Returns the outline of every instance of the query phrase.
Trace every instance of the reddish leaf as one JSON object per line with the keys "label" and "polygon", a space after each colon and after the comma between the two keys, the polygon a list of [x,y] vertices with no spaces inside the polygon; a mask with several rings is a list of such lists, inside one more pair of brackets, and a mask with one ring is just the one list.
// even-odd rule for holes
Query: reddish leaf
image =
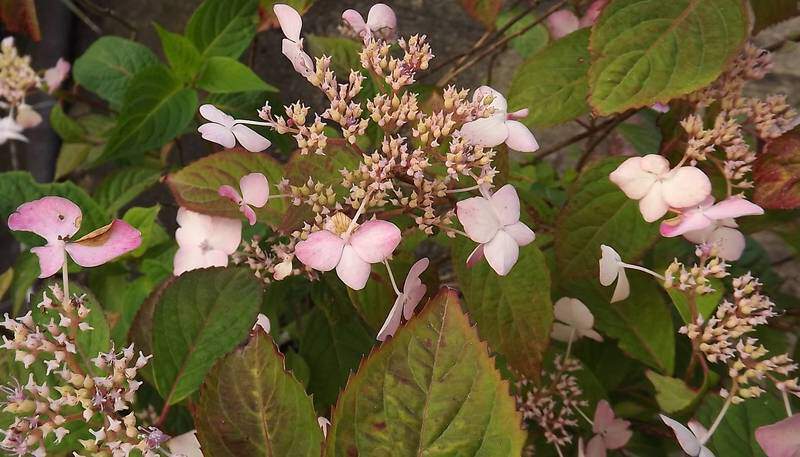
{"label": "reddish leaf", "polygon": [[33,40],[37,42],[41,40],[41,33],[35,7],[34,0],[0,0],[0,20],[5,26],[7,32],[27,34]]}
{"label": "reddish leaf", "polygon": [[755,184],[754,201],[761,206],[767,209],[795,209],[800,207],[800,130],[797,129],[769,142],[755,163],[753,172]]}
{"label": "reddish leaf", "polygon": [[495,26],[496,20],[503,3],[503,0],[459,0],[462,6],[470,16],[482,23],[487,29],[493,29]]}

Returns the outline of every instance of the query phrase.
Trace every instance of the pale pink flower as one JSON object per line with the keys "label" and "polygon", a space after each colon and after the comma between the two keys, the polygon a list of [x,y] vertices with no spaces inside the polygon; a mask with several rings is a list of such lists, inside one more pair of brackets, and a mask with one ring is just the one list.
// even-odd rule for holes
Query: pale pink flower
{"label": "pale pink flower", "polygon": [[66,78],[71,68],[71,63],[60,57],[55,66],[45,71],[43,79],[44,79],[48,93],[51,94],[58,89]]}
{"label": "pale pink flower", "polygon": [[388,6],[382,3],[377,3],[370,8],[366,22],[361,14],[351,8],[343,12],[342,17],[350,26],[356,34],[364,39],[371,37],[379,38],[388,41],[394,40],[396,34],[397,20],[394,11]]}
{"label": "pale pink flower", "polygon": [[714,225],[714,221],[722,221],[748,215],[761,215],[765,212],[761,207],[740,197],[730,197],[715,204],[713,196],[709,196],[696,207],[685,210],[677,217],[663,221],[660,226],[660,233],[666,237],[675,237],[689,232],[702,230]]}
{"label": "pale pink flower", "polygon": [[461,136],[473,144],[485,147],[494,147],[504,143],[510,148],[522,152],[532,152],[537,150],[539,146],[531,131],[518,120],[527,116],[529,111],[524,109],[511,113],[507,112],[508,106],[504,96],[490,87],[482,86],[476,90],[473,96],[473,101],[481,101],[490,96],[491,100],[490,106],[495,110],[489,117],[477,119],[463,125],[460,130]]}
{"label": "pale pink flower", "polygon": [[21,128],[26,129],[38,126],[42,121],[42,116],[28,104],[22,103],[17,107],[16,122]]}
{"label": "pale pink flower", "polygon": [[103,264],[139,247],[141,243],[141,233],[126,222],[118,219],[109,224],[94,231],[75,241],[69,239],[79,231],[83,214],[76,204],[65,198],[54,196],[48,196],[21,205],[8,217],[8,226],[11,230],[35,233],[46,240],[46,245],[32,248],[31,252],[38,256],[40,268],[40,278],[45,278],[53,275],[63,266],[68,254],[78,265],[85,267],[93,267]]}
{"label": "pale pink flower", "polygon": [[602,336],[593,329],[594,323],[594,317],[591,312],[585,304],[576,298],[562,297],[554,304],[554,315],[555,321],[551,333],[551,337],[559,341],[566,342],[574,341],[582,337],[586,337],[598,341],[603,341]]}
{"label": "pale pink flower", "polygon": [[705,442],[704,440],[707,433],[706,429],[702,425],[695,421],[688,422],[688,428],[682,424],[662,414],[660,417],[664,423],[673,430],[680,446],[690,457],[716,457],[709,449],[704,446]]}
{"label": "pale pink flower", "polygon": [[398,295],[392,308],[387,318],[377,336],[377,340],[384,341],[389,337],[394,335],[400,324],[402,316],[406,321],[411,318],[416,307],[424,296],[427,289],[426,285],[421,281],[420,276],[427,268],[429,264],[429,258],[422,258],[415,263],[411,268],[405,280],[402,292]]}
{"label": "pale pink flower", "polygon": [[240,244],[241,240],[241,220],[210,216],[198,213],[180,207],[177,216],[178,228],[175,235],[179,248],[174,257],[173,275],[177,276],[187,271],[215,266],[224,267],[228,265],[228,256],[234,253]]}
{"label": "pale pink flower", "polygon": [[251,173],[240,178],[240,184],[241,194],[231,186],[227,185],[220,186],[218,190],[219,195],[232,201],[238,205],[240,210],[246,217],[251,226],[256,223],[257,217],[252,207],[260,208],[264,206],[268,200],[269,196],[269,184],[267,178],[261,173]]}
{"label": "pale pink flower", "polygon": [[625,446],[632,437],[632,433],[629,422],[615,417],[615,415],[609,403],[605,399],[598,402],[594,415],[593,426],[594,437],[588,442],[586,449],[586,457],[605,457],[607,454],[606,450],[612,450],[619,449]]}
{"label": "pale pink flower", "polygon": [[319,426],[323,433],[323,437],[327,437],[328,430],[331,426],[331,422],[325,417],[320,416],[317,420]]}
{"label": "pale pink flower", "polygon": [[558,39],[571,33],[579,29],[592,26],[596,21],[605,6],[610,0],[595,0],[587,9],[583,16],[579,19],[571,10],[563,9],[555,12],[546,18],[546,26],[550,33],[553,39]]}
{"label": "pale pink flower", "polygon": [[401,232],[394,224],[381,220],[369,220],[351,232],[349,230],[340,235],[328,230],[322,230],[311,233],[306,240],[299,242],[295,249],[296,257],[304,264],[313,269],[324,272],[336,269],[337,276],[349,287],[356,290],[363,289],[369,277],[371,269],[371,264],[382,262],[389,257],[400,242]]}
{"label": "pale pink flower", "polygon": [[203,457],[203,455],[200,444],[196,436],[196,430],[192,430],[185,433],[174,437],[168,440],[165,444],[166,448],[170,450],[170,455],[185,457]]}
{"label": "pale pink flower", "polygon": [[9,115],[0,119],[0,146],[10,140],[16,140],[26,142],[29,140],[25,136],[21,134],[23,127],[16,122],[14,118]]}
{"label": "pale pink flower", "polygon": [[303,50],[303,41],[300,37],[302,26],[302,19],[299,13],[293,7],[283,4],[277,4],[272,8],[278,20],[285,37],[282,41],[282,52],[291,62],[295,71],[307,79],[315,73],[313,59]]}
{"label": "pale pink flower", "polygon": [[259,152],[269,147],[271,143],[268,139],[257,133],[245,125],[239,123],[231,116],[226,114],[211,104],[204,104],[199,109],[201,116],[210,122],[202,124],[197,131],[201,134],[203,139],[219,144],[227,148],[233,148],[236,144],[237,140],[246,149],[251,152]]}
{"label": "pale pink flower", "polygon": [[683,166],[670,169],[669,162],[662,156],[655,154],[650,154],[643,157],[632,157],[626,160],[615,170],[610,174],[609,179],[618,186],[631,199],[638,200],[641,213],[647,222],[652,222],[664,216],[670,208],[685,208],[700,204],[711,194],[711,183],[707,176],[698,168],[689,166]]}
{"label": "pale pink flower", "polygon": [[756,439],[763,450],[768,457],[797,457],[800,453],[800,414],[796,414],[774,424],[758,427],[755,432]]}
{"label": "pale pink flower", "polygon": [[468,198],[457,203],[457,216],[469,238],[479,244],[466,261],[468,266],[474,265],[479,260],[485,257],[489,264],[499,275],[503,276],[507,274],[517,261],[519,253],[519,247],[531,243],[535,238],[535,233],[520,220],[520,204],[516,189],[508,183],[492,195],[488,195]]}
{"label": "pale pink flower", "polygon": [[726,261],[735,261],[740,258],[746,246],[746,240],[743,234],[737,229],[738,225],[734,219],[728,218],[729,219],[714,220],[710,226],[704,229],[689,231],[683,234],[685,239],[700,246],[705,249],[709,249],[713,246],[716,247],[717,256]]}
{"label": "pale pink flower", "polygon": [[630,294],[630,285],[625,270],[625,264],[622,262],[621,257],[613,248],[605,245],[601,245],[601,257],[599,261],[599,277],[600,283],[604,286],[608,286],[617,281],[617,283],[611,301],[613,303],[626,299]]}

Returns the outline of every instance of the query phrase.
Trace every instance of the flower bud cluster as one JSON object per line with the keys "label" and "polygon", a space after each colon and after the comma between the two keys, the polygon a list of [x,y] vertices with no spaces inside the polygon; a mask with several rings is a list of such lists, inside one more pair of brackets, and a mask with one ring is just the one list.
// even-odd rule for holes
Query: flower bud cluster
{"label": "flower bud cluster", "polygon": [[[305,274],[310,276],[314,272],[301,264],[299,269],[293,266],[295,239],[291,239],[285,243],[275,237],[264,240],[257,236],[248,241],[244,241],[241,249],[232,256],[234,263],[247,265],[253,271],[255,276],[267,286],[274,280],[279,281],[289,276]],[[263,240],[268,247],[265,251],[261,246]]]}
{"label": "flower bud cluster", "polygon": [[334,73],[330,68],[331,57],[325,56],[317,59],[316,71],[320,82],[317,86],[321,89],[330,102],[329,108],[322,114],[323,118],[329,119],[340,125],[343,136],[350,144],[355,144],[358,136],[363,136],[369,124],[369,119],[362,119],[363,109],[360,103],[353,100],[361,91],[364,78],[359,72],[351,70],[347,84],[338,84]]}
{"label": "flower bud cluster", "polygon": [[23,102],[28,91],[41,86],[41,80],[30,64],[30,56],[21,56],[18,52],[12,37],[6,37],[0,44],[0,99],[12,106],[16,106]]}
{"label": "flower bud cluster", "polygon": [[5,395],[2,408],[16,417],[7,430],[0,431],[3,436],[0,448],[15,455],[45,455],[45,440],[52,435],[57,443],[71,433],[69,423],[83,421],[98,427],[90,430],[95,439],[79,439],[88,455],[128,456],[135,448],[146,457],[158,455],[154,452],[167,438],[153,440],[155,429],[144,431],[137,427],[137,421],[130,408],[142,383],[136,379],[139,370],[145,366],[151,356],[136,355],[132,345],[120,351],[112,349],[91,359],[91,370],[86,369],[76,360],[78,334],[94,330],[85,321],[90,312],[84,301],[84,297],[73,296],[66,300],[61,289],[54,285],[51,289],[54,300],[45,294],[42,301],[37,305],[37,312],[49,319],[49,323],[40,326],[30,313],[14,320],[6,315],[0,326],[13,333],[12,340],[4,336],[2,348],[15,351],[16,359],[27,368],[38,362],[46,366],[46,374],[56,374],[38,385],[31,374],[23,387],[17,383],[0,389]]}
{"label": "flower bud cluster", "polygon": [[583,393],[574,374],[583,368],[578,360],[571,358],[564,360],[559,354],[554,361],[554,371],[545,375],[540,385],[536,385],[525,378],[515,384],[515,392],[517,407],[523,414],[524,421],[523,425],[527,428],[531,425],[536,425],[541,429],[547,442],[559,446],[567,445],[573,441],[573,430],[578,424],[578,409],[588,407],[588,402],[580,397]]}
{"label": "flower bud cluster", "polygon": [[714,292],[710,280],[712,278],[720,279],[728,276],[727,268],[728,264],[723,260],[715,256],[711,257],[703,256],[699,265],[697,263],[687,270],[685,266],[676,259],[669,265],[664,274],[664,286],[666,289],[675,288],[686,293],[698,295],[702,295]]}
{"label": "flower bud cluster", "polygon": [[402,38],[397,42],[404,52],[402,59],[390,55],[391,47],[390,42],[368,38],[360,54],[360,59],[363,67],[384,80],[395,94],[403,88],[416,82],[415,77],[418,70],[426,70],[433,55],[425,35],[415,35],[407,39]]}

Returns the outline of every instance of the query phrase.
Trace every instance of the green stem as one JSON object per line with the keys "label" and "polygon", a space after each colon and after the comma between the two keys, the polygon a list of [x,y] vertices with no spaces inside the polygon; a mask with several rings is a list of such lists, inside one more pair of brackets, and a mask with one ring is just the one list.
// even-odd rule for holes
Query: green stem
{"label": "green stem", "polygon": [[700,443],[701,445],[705,445],[719,426],[722,420],[728,409],[732,403],[732,400],[735,395],[735,390],[728,394],[728,396],[722,408],[714,421],[711,426],[708,430],[704,437],[701,438]]}

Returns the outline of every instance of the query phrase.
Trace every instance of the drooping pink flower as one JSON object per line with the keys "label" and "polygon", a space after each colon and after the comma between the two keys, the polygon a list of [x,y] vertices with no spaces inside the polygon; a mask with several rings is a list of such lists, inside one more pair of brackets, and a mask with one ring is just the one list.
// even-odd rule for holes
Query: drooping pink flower
{"label": "drooping pink flower", "polygon": [[755,436],[757,441],[767,456],[768,457],[797,457],[800,453],[800,414],[796,414],[792,416],[773,424],[759,427],[755,430]]}
{"label": "drooping pink flower", "polygon": [[662,414],[660,417],[664,423],[673,430],[680,446],[690,457],[716,457],[708,448],[704,446],[704,441],[707,431],[702,425],[695,421],[688,422],[688,428],[682,424]]}
{"label": "drooping pink flower", "polygon": [[179,248],[174,257],[173,275],[177,276],[187,271],[215,266],[224,267],[228,265],[228,256],[234,253],[240,244],[241,240],[241,220],[210,216],[191,211],[184,208],[179,208],[177,216],[178,228],[175,235]]}
{"label": "drooping pink flower", "polygon": [[743,234],[737,229],[738,225],[734,219],[722,219],[713,221],[711,225],[704,229],[689,231],[683,234],[685,239],[700,246],[705,249],[710,249],[712,246],[716,248],[717,255],[724,260],[729,261],[735,261],[739,259],[744,251],[746,246],[746,240]]}
{"label": "drooping pink flower", "polygon": [[562,297],[554,304],[554,315],[555,321],[551,333],[551,338],[564,342],[568,342],[576,340],[582,337],[586,337],[598,341],[603,341],[602,336],[598,332],[593,329],[594,323],[594,317],[591,312],[585,304],[576,298]]}
{"label": "drooping pink flower", "polygon": [[730,197],[715,204],[713,196],[709,196],[696,207],[685,210],[677,217],[663,221],[660,226],[660,233],[666,237],[675,237],[689,232],[703,230],[713,225],[715,221],[720,221],[750,215],[761,215],[765,212],[761,207],[740,197]]}
{"label": "drooping pink flower", "polygon": [[306,240],[299,242],[295,248],[295,255],[304,264],[313,269],[325,272],[335,269],[338,276],[347,286],[355,290],[363,289],[369,277],[371,269],[371,264],[382,262],[389,257],[400,242],[401,232],[394,224],[381,220],[370,220],[361,225],[353,231],[347,230],[338,234],[333,231],[325,229],[311,233]]}
{"label": "drooping pink flower", "polygon": [[697,205],[704,201],[711,193],[711,183],[707,176],[698,168],[689,166],[683,166],[670,169],[669,162],[662,156],[655,154],[650,154],[643,157],[632,157],[626,160],[615,170],[610,174],[609,179],[621,188],[624,193],[631,199],[638,200],[641,213],[647,222],[653,222],[666,214],[669,208],[685,208]]}
{"label": "drooping pink flower", "polygon": [[251,152],[260,152],[272,145],[270,141],[245,125],[236,123],[236,120],[231,116],[226,114],[211,104],[204,104],[199,109],[201,116],[210,122],[202,124],[197,130],[201,134],[203,139],[219,144],[227,148],[233,148],[236,144],[237,140],[246,149]]}
{"label": "drooping pink flower", "polygon": [[510,148],[522,152],[532,152],[537,150],[539,146],[532,132],[518,120],[527,117],[529,111],[524,109],[511,113],[507,112],[508,106],[504,96],[490,87],[482,86],[476,90],[473,96],[473,100],[478,101],[484,100],[488,97],[492,98],[490,105],[494,110],[493,114],[488,117],[474,120],[463,125],[460,130],[461,135],[471,143],[477,145],[485,147],[494,147],[504,143]]}
{"label": "drooping pink flower", "polygon": [[384,341],[389,337],[394,335],[400,324],[401,320],[401,315],[406,321],[411,318],[416,307],[422,299],[427,289],[426,285],[421,281],[420,276],[427,268],[429,264],[429,258],[422,258],[416,262],[411,268],[405,280],[402,292],[398,295],[392,308],[377,336],[377,340]]}
{"label": "drooping pink flower", "polygon": [[59,58],[55,66],[45,71],[44,75],[44,79],[48,93],[51,94],[58,89],[66,78],[71,68],[70,63],[63,58]]}
{"label": "drooping pink flower", "polygon": [[517,261],[519,253],[519,247],[531,243],[535,238],[535,233],[520,220],[520,204],[516,190],[512,185],[507,184],[492,195],[468,198],[457,203],[457,216],[467,234],[471,239],[479,244],[469,257],[467,261],[468,266],[473,264],[485,256],[489,264],[496,273],[502,276],[506,275]]}
{"label": "drooping pink flower", "polygon": [[42,116],[31,106],[25,103],[22,103],[17,107],[16,122],[21,128],[26,129],[38,126],[42,121]]}
{"label": "drooping pink flower", "polygon": [[238,205],[240,210],[246,217],[251,226],[256,223],[257,217],[252,207],[260,208],[264,206],[268,200],[269,196],[269,184],[267,178],[261,173],[251,173],[240,178],[240,184],[241,194],[231,186],[227,185],[220,186],[218,190],[219,195],[232,201]]}
{"label": "drooping pink flower", "polygon": [[607,400],[602,400],[598,402],[594,415],[593,426],[594,437],[588,442],[586,449],[586,457],[605,457],[607,454],[607,450],[612,450],[619,449],[625,446],[632,437],[632,433],[629,422],[615,417],[614,413]]}
{"label": "drooping pink flower", "polygon": [[23,127],[18,124],[13,117],[9,115],[0,119],[0,146],[10,140],[14,140],[26,142],[29,140],[22,134]]}
{"label": "drooping pink flower", "polygon": [[350,26],[356,34],[364,39],[371,37],[379,38],[388,41],[393,41],[396,34],[397,20],[394,11],[388,6],[382,3],[377,3],[370,8],[366,22],[361,14],[351,8],[343,12],[342,17]]}
{"label": "drooping pink flower", "polygon": [[307,78],[314,74],[314,64],[312,58],[303,50],[303,40],[300,36],[302,27],[302,19],[299,13],[293,7],[283,4],[277,4],[272,8],[278,20],[285,37],[282,41],[282,52],[291,62],[295,71],[304,77]]}
{"label": "drooping pink flower", "polygon": [[587,9],[583,16],[579,19],[571,10],[563,9],[559,10],[547,17],[546,22],[546,26],[553,39],[558,39],[571,33],[581,28],[590,27],[594,24],[605,6],[610,0],[595,0]]}
{"label": "drooping pink flower", "polygon": [[93,267],[103,264],[139,247],[141,243],[141,233],[126,222],[118,219],[74,241],[69,239],[78,232],[82,219],[82,212],[76,204],[65,198],[54,196],[48,196],[21,205],[9,216],[8,226],[11,230],[35,233],[46,240],[46,245],[32,248],[31,252],[38,256],[40,268],[40,279],[54,275],[64,264],[67,254],[79,265],[85,267]]}

